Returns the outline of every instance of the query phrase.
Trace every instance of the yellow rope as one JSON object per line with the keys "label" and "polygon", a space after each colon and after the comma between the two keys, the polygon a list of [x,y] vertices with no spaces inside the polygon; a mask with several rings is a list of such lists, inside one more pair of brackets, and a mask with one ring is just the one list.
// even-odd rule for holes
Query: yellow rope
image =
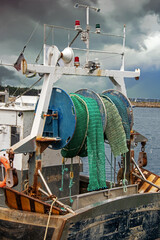
{"label": "yellow rope", "polygon": [[45,240],[46,240],[48,230],[50,219],[53,206],[57,199],[58,198],[55,198],[52,203],[50,209],[48,218],[45,232],[44,239]]}

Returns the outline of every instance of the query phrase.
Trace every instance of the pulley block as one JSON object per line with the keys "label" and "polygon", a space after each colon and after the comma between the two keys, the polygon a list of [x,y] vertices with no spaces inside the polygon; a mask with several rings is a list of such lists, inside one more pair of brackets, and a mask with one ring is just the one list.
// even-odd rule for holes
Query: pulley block
{"label": "pulley block", "polygon": [[147,164],[147,156],[146,152],[142,152],[144,151],[140,152],[139,153],[138,162],[138,166],[141,167],[145,167]]}

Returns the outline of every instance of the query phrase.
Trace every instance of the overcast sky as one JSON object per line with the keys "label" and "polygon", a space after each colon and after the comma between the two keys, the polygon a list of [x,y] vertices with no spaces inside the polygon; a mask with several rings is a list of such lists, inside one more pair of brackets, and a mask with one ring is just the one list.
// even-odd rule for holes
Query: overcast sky
{"label": "overcast sky", "polygon": [[[24,53],[27,62],[34,62],[43,44],[43,23],[50,24],[72,28],[75,20],[81,20],[81,27],[85,27],[85,10],[81,8],[77,9],[74,8],[75,3],[77,2],[97,7],[101,9],[100,13],[90,11],[90,24],[93,31],[96,23],[100,23],[102,32],[118,34],[123,34],[123,27],[126,23],[126,38],[125,61],[125,69],[134,71],[137,67],[141,69],[141,76],[139,81],[132,79],[126,79],[126,84],[129,97],[137,97],[160,98],[160,0],[97,0],[87,1],[65,0],[0,0],[1,5],[0,10],[0,61],[7,63],[14,63],[28,40],[33,30],[36,28],[36,31],[28,44]],[[72,92],[78,89],[87,87],[100,92],[112,87],[108,79],[100,79],[96,82],[95,78],[90,79],[82,78],[72,78],[67,79],[63,78],[55,84],[70,92]],[[37,78],[27,79],[18,72],[12,68],[4,67],[0,67],[0,83],[3,85],[30,86]],[[91,48],[96,49],[121,51],[122,38],[117,39],[108,37],[100,39],[91,36]],[[61,52],[68,44],[74,35],[67,31],[61,32],[54,30],[49,38],[50,43],[57,45]],[[102,67],[109,69],[119,69],[121,64],[119,56],[106,55],[102,54],[94,57],[98,57]],[[77,44],[85,49],[85,44],[77,40]],[[84,57],[79,52],[81,65],[83,65]],[[41,56],[39,64],[43,61]],[[93,56],[91,53],[90,59],[91,61]],[[74,46],[77,47],[75,42]]]}

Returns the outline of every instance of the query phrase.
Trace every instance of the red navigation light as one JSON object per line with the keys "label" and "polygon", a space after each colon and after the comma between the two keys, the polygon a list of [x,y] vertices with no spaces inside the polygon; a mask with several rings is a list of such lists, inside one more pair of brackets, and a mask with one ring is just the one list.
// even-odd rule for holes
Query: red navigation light
{"label": "red navigation light", "polygon": [[81,21],[77,20],[75,22],[75,30],[81,30],[80,22]]}
{"label": "red navigation light", "polygon": [[80,26],[80,21],[78,20],[75,21],[75,26]]}
{"label": "red navigation light", "polygon": [[74,59],[74,66],[78,67],[80,65],[79,58],[77,55]]}

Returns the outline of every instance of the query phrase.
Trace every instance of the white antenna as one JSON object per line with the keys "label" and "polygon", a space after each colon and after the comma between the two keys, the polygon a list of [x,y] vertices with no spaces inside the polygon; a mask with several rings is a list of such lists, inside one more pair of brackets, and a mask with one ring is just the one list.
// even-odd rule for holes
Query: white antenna
{"label": "white antenna", "polygon": [[83,4],[76,3],[74,7],[77,8],[79,7],[88,8],[95,10],[96,12],[100,12],[100,9],[98,8],[87,5],[83,5]]}
{"label": "white antenna", "polygon": [[81,8],[86,8],[86,36],[85,34],[86,40],[86,46],[87,50],[86,59],[86,63],[88,63],[89,59],[89,33],[90,29],[89,22],[89,9],[91,9],[97,12],[100,12],[100,9],[98,8],[87,5],[80,4],[76,3],[74,7],[76,8],[83,7]]}

